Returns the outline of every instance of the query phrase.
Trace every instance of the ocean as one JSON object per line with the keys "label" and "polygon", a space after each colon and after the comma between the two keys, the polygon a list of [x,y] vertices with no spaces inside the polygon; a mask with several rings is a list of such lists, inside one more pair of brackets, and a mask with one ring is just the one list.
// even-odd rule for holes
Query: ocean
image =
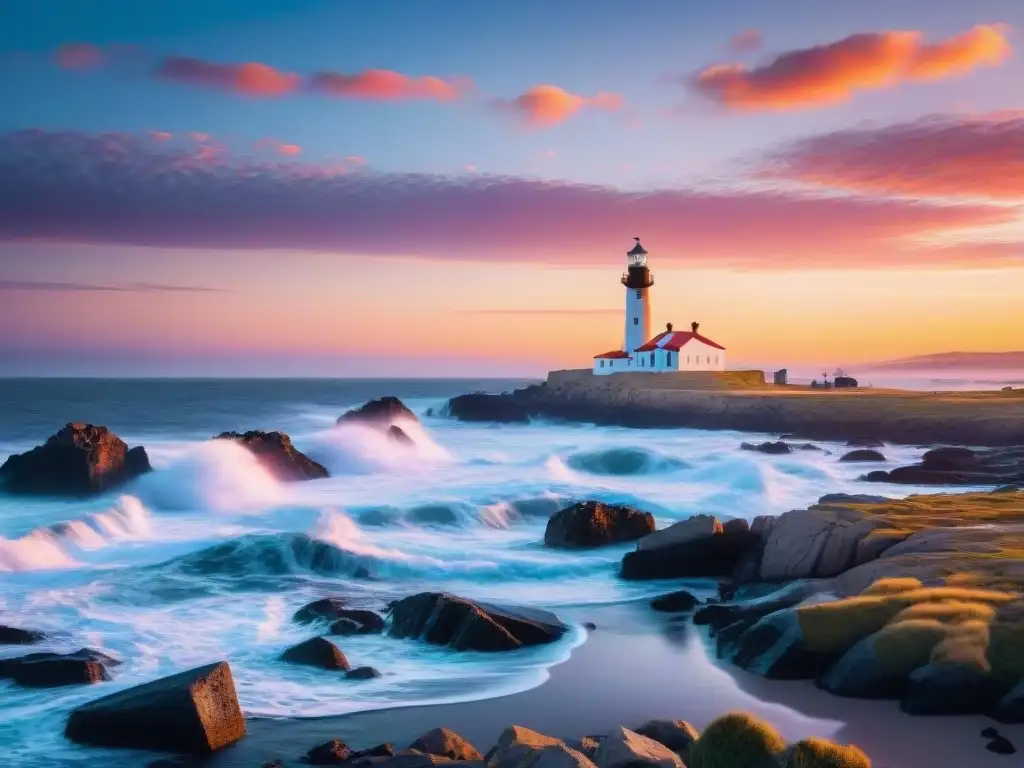
{"label": "ocean", "polygon": [[[41,648],[0,646],[0,657],[43,650],[99,649],[123,661],[108,683],[40,690],[23,689],[1,680],[0,742],[11,765],[110,765],[144,765],[140,755],[70,746],[61,736],[68,712],[78,704],[120,689],[216,660],[229,659],[244,712],[255,717],[308,718],[408,705],[480,700],[536,688],[587,639],[587,632],[573,618],[589,607],[636,605],[672,588],[664,584],[622,582],[615,573],[626,546],[574,553],[542,546],[546,517],[572,500],[591,498],[635,505],[654,514],[660,528],[698,512],[746,519],[808,505],[827,492],[863,492],[860,466],[838,463],[843,445],[818,443],[832,453],[808,451],[773,457],[738,449],[754,435],[686,430],[639,430],[550,423],[523,425],[467,424],[425,414],[452,396],[471,391],[507,391],[526,382],[491,380],[0,380],[0,460],[38,444],[70,420],[107,425],[130,445],[145,445],[156,471],[115,492],[82,502],[0,496],[0,622],[55,633]],[[443,590],[470,597],[546,608],[571,618],[572,630],[555,645],[504,654],[461,653],[385,636],[337,638],[353,666],[373,665],[385,674],[376,680],[354,681],[279,661],[280,652],[314,633],[290,620],[295,609],[320,596],[338,595],[371,609],[424,590]],[[330,479],[278,484],[243,447],[209,439],[224,430],[285,430],[298,448],[330,469]],[[339,414],[384,394],[399,397],[421,417],[421,425],[406,428],[414,444],[401,445],[361,426],[335,427]],[[889,459],[912,462],[923,448],[887,447]],[[871,486],[870,492],[904,497],[914,488]]]}

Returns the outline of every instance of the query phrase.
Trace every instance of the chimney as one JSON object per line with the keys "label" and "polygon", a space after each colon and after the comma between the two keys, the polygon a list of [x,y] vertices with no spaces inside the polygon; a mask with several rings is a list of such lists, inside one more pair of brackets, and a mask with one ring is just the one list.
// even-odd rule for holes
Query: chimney
{"label": "chimney", "polygon": [[673,324],[671,322],[667,322],[669,323],[666,323],[666,328],[667,332],[672,332],[673,328]]}
{"label": "chimney", "polygon": [[693,322],[691,323],[692,333],[696,334],[698,331],[699,326],[699,322]]}

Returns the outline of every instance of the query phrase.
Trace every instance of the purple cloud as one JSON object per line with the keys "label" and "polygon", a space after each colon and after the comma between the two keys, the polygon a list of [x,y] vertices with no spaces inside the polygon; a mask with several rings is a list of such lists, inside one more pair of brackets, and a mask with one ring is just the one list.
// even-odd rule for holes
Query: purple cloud
{"label": "purple cloud", "polygon": [[94,284],[78,282],[23,280],[0,280],[0,291],[7,292],[107,292],[130,293],[194,293],[221,292],[225,289],[199,286],[188,286],[137,282],[121,284]]}

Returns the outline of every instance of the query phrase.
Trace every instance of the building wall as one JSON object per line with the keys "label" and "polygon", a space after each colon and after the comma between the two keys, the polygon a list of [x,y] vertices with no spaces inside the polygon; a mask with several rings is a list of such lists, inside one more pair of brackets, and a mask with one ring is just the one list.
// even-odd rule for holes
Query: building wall
{"label": "building wall", "polygon": [[693,371],[725,371],[725,351],[704,344],[696,340],[692,340],[683,346],[679,352],[660,349],[650,352],[639,352],[635,354],[636,362],[631,369],[640,372]]}
{"label": "building wall", "polygon": [[594,360],[593,374],[598,375],[608,375],[621,372],[632,371],[631,360],[628,358],[602,358]]}
{"label": "building wall", "polygon": [[630,353],[650,340],[651,308],[649,287],[633,288],[626,286],[626,303],[624,349]]}

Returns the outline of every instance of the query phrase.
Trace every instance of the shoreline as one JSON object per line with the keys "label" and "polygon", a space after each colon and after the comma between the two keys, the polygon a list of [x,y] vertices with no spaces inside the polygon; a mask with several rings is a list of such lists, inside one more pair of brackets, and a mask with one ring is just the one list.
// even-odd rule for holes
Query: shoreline
{"label": "shoreline", "polygon": [[[979,731],[992,724],[1017,744],[1024,743],[1024,725],[1006,726],[981,716],[949,717],[914,717],[900,712],[896,702],[844,699],[817,689],[809,682],[773,682],[735,668],[722,668],[708,651],[704,635],[686,618],[654,613],[642,602],[596,608],[579,607],[560,612],[564,620],[594,621],[598,628],[562,663],[549,669],[549,680],[524,692],[454,704],[417,705],[313,719],[249,719],[249,734],[234,746],[216,753],[204,763],[215,768],[241,768],[280,759],[283,766],[301,766],[300,756],[313,746],[338,737],[359,750],[387,741],[402,749],[432,727],[449,727],[480,748],[493,743],[504,728],[515,723],[561,739],[607,731],[618,725],[634,726],[653,718],[686,719],[700,729],[726,711],[743,710],[772,723],[790,741],[813,735],[861,747],[877,768],[910,768],[922,764],[935,768],[997,768],[1008,764],[1007,758],[987,752]],[[936,728],[942,728],[943,739],[933,739]]]}

